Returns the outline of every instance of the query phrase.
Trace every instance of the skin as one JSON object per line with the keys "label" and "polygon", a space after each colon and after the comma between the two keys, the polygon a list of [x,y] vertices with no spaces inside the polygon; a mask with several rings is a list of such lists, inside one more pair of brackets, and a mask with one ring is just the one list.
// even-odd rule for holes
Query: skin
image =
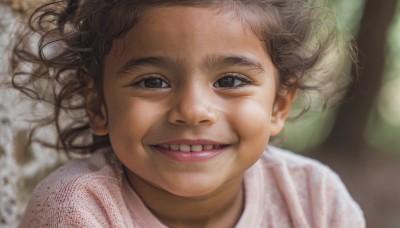
{"label": "skin", "polygon": [[[235,17],[234,13],[224,10],[177,6],[153,8],[145,12],[142,20],[121,39],[115,40],[111,52],[105,57],[104,74],[104,93],[105,103],[99,103],[96,92],[92,91],[86,96],[87,102],[91,104],[87,109],[92,131],[98,135],[109,135],[114,151],[126,168],[130,183],[151,211],[164,223],[173,227],[232,227],[239,220],[244,205],[242,181],[244,172],[259,159],[268,143],[270,137],[278,134],[282,129],[294,96],[294,91],[289,91],[288,96],[277,98],[277,71],[265,49],[263,43]],[[216,156],[205,160],[192,162],[178,161],[169,158],[159,151],[155,145],[182,139],[187,140],[211,140],[225,146]]]}

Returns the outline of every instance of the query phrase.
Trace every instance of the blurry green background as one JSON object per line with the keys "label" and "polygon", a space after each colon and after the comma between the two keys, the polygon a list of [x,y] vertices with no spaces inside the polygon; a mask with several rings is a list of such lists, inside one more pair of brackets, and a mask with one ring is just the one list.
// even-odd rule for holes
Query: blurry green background
{"label": "blurry green background", "polygon": [[[386,37],[385,52],[385,61],[384,70],[382,76],[378,75],[375,77],[382,77],[382,84],[378,95],[374,101],[369,114],[369,118],[364,130],[364,135],[366,142],[372,147],[383,153],[394,153],[393,156],[400,156],[400,8],[398,3],[396,9],[396,14],[385,34],[381,35]],[[305,153],[312,148],[318,145],[328,137],[335,120],[335,113],[338,108],[329,110],[322,112],[318,109],[312,109],[300,118],[287,124],[283,146],[299,152]],[[334,0],[327,2],[338,17],[341,27],[351,32],[355,38],[358,32],[366,0]],[[361,81],[364,73],[362,64],[360,62],[359,77]],[[385,4],[389,1],[380,1],[380,4]],[[376,32],[372,28],[371,33]]]}
{"label": "blurry green background", "polygon": [[[364,212],[367,222],[367,227],[400,228],[400,77],[400,0],[332,0],[325,2],[333,9],[339,20],[340,26],[350,32],[358,47],[358,69],[354,68],[348,72],[354,75],[358,72],[358,77],[347,92],[343,101],[335,107],[326,110],[322,112],[318,106],[312,106],[311,110],[298,119],[287,124],[283,137],[283,146],[292,150],[317,159],[328,165],[340,175],[351,194],[360,205]],[[320,2],[325,0],[313,0]]]}

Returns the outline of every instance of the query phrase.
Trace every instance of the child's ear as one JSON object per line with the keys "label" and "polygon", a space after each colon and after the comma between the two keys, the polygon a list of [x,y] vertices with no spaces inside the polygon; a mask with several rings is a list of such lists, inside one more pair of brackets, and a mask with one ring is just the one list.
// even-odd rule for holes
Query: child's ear
{"label": "child's ear", "polygon": [[108,122],[107,113],[104,102],[102,102],[97,91],[94,89],[90,88],[86,88],[83,93],[85,100],[85,108],[87,115],[89,119],[89,124],[92,131],[94,135],[100,136],[107,135],[108,133]]}
{"label": "child's ear", "polygon": [[284,92],[284,95],[280,95],[278,94],[275,100],[272,112],[270,131],[270,135],[272,136],[276,136],[277,135],[281,132],[285,125],[286,120],[289,113],[296,94],[296,89],[291,89]]}

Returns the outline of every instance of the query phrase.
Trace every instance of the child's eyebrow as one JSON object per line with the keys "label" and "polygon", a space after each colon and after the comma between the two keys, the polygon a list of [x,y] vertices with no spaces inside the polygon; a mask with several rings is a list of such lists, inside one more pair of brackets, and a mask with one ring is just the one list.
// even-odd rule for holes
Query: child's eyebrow
{"label": "child's eyebrow", "polygon": [[[202,64],[202,68],[206,70],[209,69],[214,69],[222,67],[237,66],[248,68],[248,70],[254,70],[261,73],[265,71],[265,70],[261,63],[257,62],[257,61],[247,57],[243,56],[215,55],[217,56],[208,56]],[[122,73],[134,70],[136,68],[147,66],[153,66],[169,68],[171,65],[178,66],[182,64],[183,60],[172,60],[166,57],[156,56],[152,56],[148,57],[143,57],[135,58],[130,60],[121,67],[118,71],[118,73]]]}
{"label": "child's eyebrow", "polygon": [[130,60],[121,67],[118,71],[118,73],[128,72],[129,70],[133,70],[136,68],[142,67],[145,66],[154,66],[167,67],[168,65],[168,61],[166,58],[160,57],[143,57],[139,58],[135,58]]}
{"label": "child's eyebrow", "polygon": [[261,63],[257,62],[257,61],[247,57],[243,56],[234,56],[226,55],[228,56],[221,55],[217,55],[219,56],[208,56],[204,64],[204,68],[208,69],[213,68],[217,68],[223,66],[223,67],[228,66],[234,66],[236,65],[244,67],[250,69],[248,70],[253,70],[257,71],[261,73],[265,71],[265,70]]}

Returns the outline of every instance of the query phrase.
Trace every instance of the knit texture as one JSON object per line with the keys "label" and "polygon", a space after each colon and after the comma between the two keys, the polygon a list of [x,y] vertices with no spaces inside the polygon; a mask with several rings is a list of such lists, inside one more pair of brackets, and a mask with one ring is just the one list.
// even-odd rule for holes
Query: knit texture
{"label": "knit texture", "polygon": [[[261,158],[246,172],[244,181],[245,191],[245,204],[244,211],[236,227],[242,228],[255,227],[284,227],[350,228],[365,227],[365,222],[362,211],[347,191],[339,177],[331,170],[318,162],[284,150],[272,147],[268,147]],[[73,160],[57,170],[39,184],[35,189],[19,227],[150,227],[166,227],[149,211],[140,198],[128,184],[122,170],[122,166],[111,151],[100,151],[88,158],[77,160]]]}

